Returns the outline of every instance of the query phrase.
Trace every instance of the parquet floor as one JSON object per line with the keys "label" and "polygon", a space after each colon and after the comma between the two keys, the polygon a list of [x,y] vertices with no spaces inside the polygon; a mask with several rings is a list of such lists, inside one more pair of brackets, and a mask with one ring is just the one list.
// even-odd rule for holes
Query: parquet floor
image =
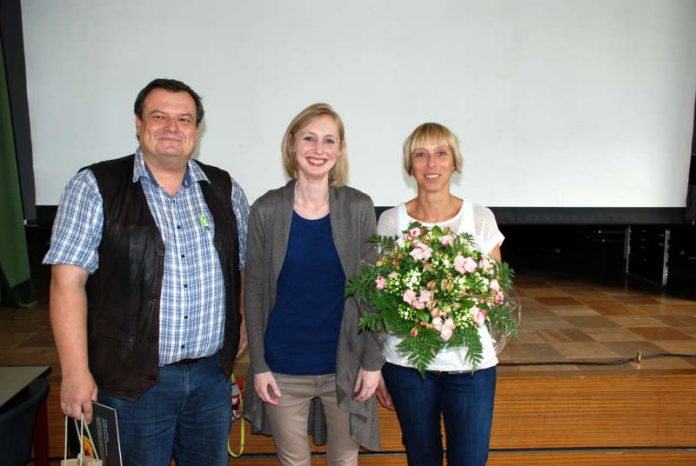
{"label": "parquet floor", "polygon": [[[638,369],[661,370],[696,370],[696,300],[689,296],[671,294],[654,286],[648,286],[636,280],[628,280],[622,284],[604,285],[537,272],[519,275],[516,284],[522,306],[522,317],[518,339],[507,344],[500,357],[504,371],[553,370],[577,370],[602,369],[621,373]],[[640,352],[641,363],[617,364],[620,360],[638,357]],[[552,362],[563,362],[558,365],[547,365]],[[525,365],[537,362],[545,365]],[[583,364],[569,364],[576,361]]]}

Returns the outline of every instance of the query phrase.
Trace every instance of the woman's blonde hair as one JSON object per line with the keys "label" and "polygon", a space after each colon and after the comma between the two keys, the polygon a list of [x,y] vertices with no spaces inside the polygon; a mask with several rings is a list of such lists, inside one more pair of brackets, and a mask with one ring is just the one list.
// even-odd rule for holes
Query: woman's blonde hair
{"label": "woman's blonde hair", "polygon": [[426,144],[441,145],[447,145],[453,153],[455,171],[461,172],[463,161],[460,148],[459,141],[456,135],[446,127],[438,123],[428,122],[420,125],[405,139],[403,146],[403,162],[404,168],[409,175],[412,175],[412,169],[411,156],[417,147],[421,147]]}
{"label": "woman's blonde hair", "polygon": [[292,149],[295,134],[314,119],[323,116],[330,116],[336,124],[338,131],[338,135],[341,151],[334,166],[329,173],[329,182],[330,186],[341,186],[346,183],[348,176],[348,164],[346,147],[345,142],[345,132],[343,123],[341,118],[329,104],[323,103],[315,103],[302,110],[290,123],[284,135],[281,146],[282,155],[285,172],[291,178],[297,178],[298,174],[298,166],[296,155]]}

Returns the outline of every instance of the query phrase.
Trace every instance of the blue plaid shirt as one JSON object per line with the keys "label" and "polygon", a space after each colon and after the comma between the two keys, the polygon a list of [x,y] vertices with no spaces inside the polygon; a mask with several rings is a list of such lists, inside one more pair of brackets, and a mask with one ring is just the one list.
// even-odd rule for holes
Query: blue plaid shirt
{"label": "blue plaid shirt", "polygon": [[[160,308],[159,364],[163,366],[183,359],[210,356],[222,348],[224,336],[225,304],[224,281],[217,253],[213,243],[214,221],[207,207],[198,181],[210,182],[200,167],[190,161],[182,186],[173,197],[160,187],[147,167],[138,148],[135,157],[133,183],[140,182],[151,211],[162,236],[165,246],[165,259]],[[98,250],[102,235],[103,217],[103,204],[96,179],[91,170],[82,170],[71,179],[62,196],[54,223],[50,249],[43,260],[43,264],[67,264],[80,266],[93,274],[99,267]],[[242,189],[233,179],[232,188],[232,205],[238,228],[240,252],[239,263],[242,271],[245,264],[247,227],[249,212],[248,202]]]}

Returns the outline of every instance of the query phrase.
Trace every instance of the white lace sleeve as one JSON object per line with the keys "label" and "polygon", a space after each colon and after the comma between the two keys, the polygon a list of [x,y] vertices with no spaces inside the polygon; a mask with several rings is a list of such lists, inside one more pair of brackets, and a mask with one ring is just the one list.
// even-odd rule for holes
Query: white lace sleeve
{"label": "white lace sleeve", "polygon": [[387,210],[382,213],[379,218],[377,228],[377,234],[380,236],[393,236],[399,234],[398,225],[398,206]]}
{"label": "white lace sleeve", "polygon": [[503,242],[504,238],[503,234],[499,231],[493,212],[484,206],[474,205],[474,222],[476,230],[476,238],[478,238],[481,251],[487,253]]}

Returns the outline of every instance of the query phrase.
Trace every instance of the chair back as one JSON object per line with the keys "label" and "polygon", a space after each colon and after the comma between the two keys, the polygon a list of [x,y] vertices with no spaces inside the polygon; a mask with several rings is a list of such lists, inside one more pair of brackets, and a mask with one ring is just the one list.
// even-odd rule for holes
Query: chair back
{"label": "chair back", "polygon": [[33,431],[39,406],[48,394],[48,383],[44,377],[40,377],[9,401],[7,406],[0,411],[0,464],[7,466],[24,466],[31,456],[32,448]]}

